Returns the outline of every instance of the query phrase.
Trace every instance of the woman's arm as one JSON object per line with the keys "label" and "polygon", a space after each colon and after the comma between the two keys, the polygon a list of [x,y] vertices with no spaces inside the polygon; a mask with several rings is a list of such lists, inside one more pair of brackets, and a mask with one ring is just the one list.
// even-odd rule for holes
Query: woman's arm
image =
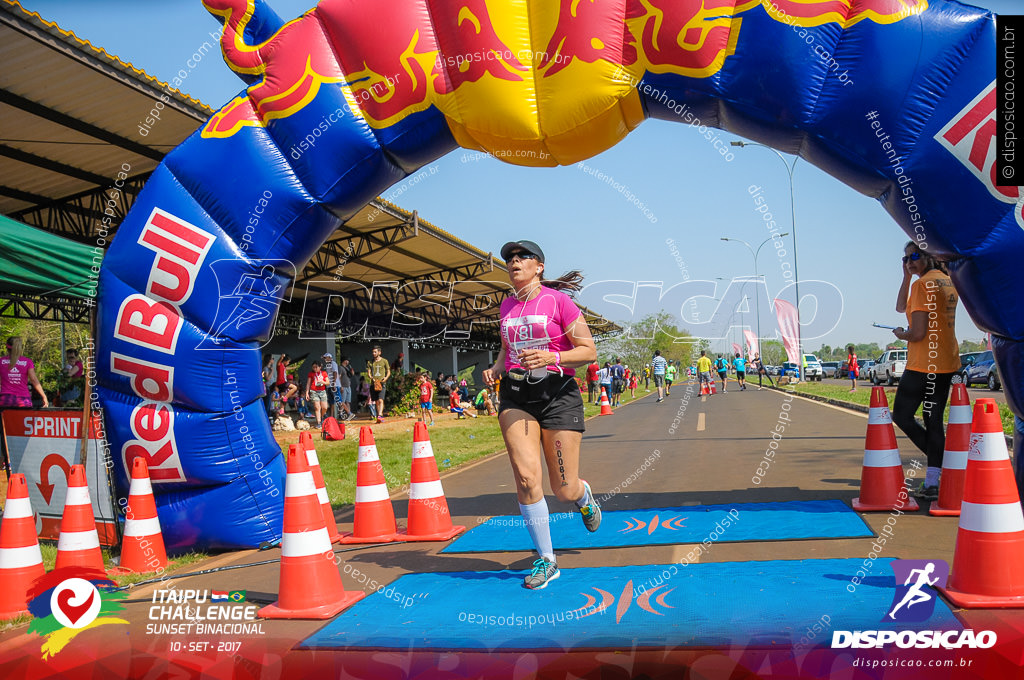
{"label": "woman's arm", "polygon": [[901,327],[894,330],[893,333],[897,338],[909,342],[918,342],[924,339],[927,333],[928,317],[928,312],[924,311],[917,311],[911,313],[911,318],[910,327],[905,330]]}
{"label": "woman's arm", "polygon": [[39,381],[33,368],[29,368],[27,375],[30,382],[41,397],[43,404],[43,408],[48,408],[49,404],[48,399]]}
{"label": "woman's arm", "polygon": [[899,313],[903,313],[906,311],[912,276],[912,275],[907,269],[906,263],[903,263],[903,269],[904,275],[898,293],[896,304],[896,311]]}
{"label": "woman's arm", "polygon": [[481,377],[488,386],[493,386],[496,379],[503,371],[506,359],[506,349],[503,345],[493,365],[484,370]]}

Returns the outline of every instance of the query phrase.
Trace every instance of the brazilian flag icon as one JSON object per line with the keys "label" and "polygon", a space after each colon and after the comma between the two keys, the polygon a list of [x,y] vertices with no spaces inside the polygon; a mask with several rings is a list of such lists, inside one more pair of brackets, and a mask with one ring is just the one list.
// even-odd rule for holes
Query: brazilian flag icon
{"label": "brazilian flag icon", "polygon": [[245,602],[246,598],[246,593],[245,589],[240,591],[230,591],[228,597],[229,601],[236,603],[240,603]]}

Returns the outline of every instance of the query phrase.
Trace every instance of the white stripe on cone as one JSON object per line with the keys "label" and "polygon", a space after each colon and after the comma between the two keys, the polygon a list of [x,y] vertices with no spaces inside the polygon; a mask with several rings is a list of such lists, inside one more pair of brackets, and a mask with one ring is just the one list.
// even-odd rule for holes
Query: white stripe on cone
{"label": "white stripe on cone", "polygon": [[17,498],[13,499],[8,499],[3,515],[4,520],[15,519],[29,518],[33,517],[32,512],[31,503],[29,498]]}
{"label": "white stripe on cone", "polygon": [[367,446],[362,446],[358,448],[357,462],[369,462],[378,461],[379,459],[378,453],[375,445],[369,445]]}
{"label": "white stripe on cone", "polygon": [[413,449],[412,458],[424,458],[433,457],[432,446],[430,441],[413,442]]}
{"label": "white stripe on cone", "polygon": [[968,425],[972,424],[972,413],[970,405],[956,405],[949,407],[948,425],[960,424],[964,424]]}
{"label": "white stripe on cone", "polygon": [[865,450],[863,464],[864,467],[884,468],[891,467],[901,467],[901,461],[898,449],[890,450]]}
{"label": "white stripe on cone", "polygon": [[944,455],[942,468],[950,470],[965,470],[967,466],[968,454],[966,451],[954,451],[946,450]]}
{"label": "white stripe on cone", "polygon": [[139,496],[152,495],[153,491],[150,479],[148,478],[132,478],[129,491],[129,496]]}
{"label": "white stripe on cone", "polygon": [[370,502],[375,502],[389,500],[389,495],[386,483],[368,486],[358,486],[356,489],[355,503]]}
{"label": "white stripe on cone", "polygon": [[307,449],[306,454],[308,463],[311,467],[315,465],[319,465],[318,458],[315,449]]}
{"label": "white stripe on cone", "polygon": [[0,569],[14,569],[34,566],[43,563],[41,552],[39,545],[37,543],[33,545],[17,548],[0,548]]}
{"label": "white stripe on cone", "polygon": [[869,416],[868,425],[873,425],[888,424],[892,422],[890,412],[887,407],[874,407],[869,409]]}
{"label": "white stripe on cone", "polygon": [[161,533],[160,525],[157,517],[152,518],[127,520],[124,535],[126,537],[144,537],[156,535]]}
{"label": "white stripe on cone", "polygon": [[91,505],[88,487],[84,486],[78,487],[78,486],[68,488],[65,505]]}
{"label": "white stripe on cone", "polygon": [[1005,438],[1003,433],[972,433],[970,440],[969,455],[969,460],[982,461],[997,461],[1010,460],[1005,442]]}
{"label": "white stripe on cone", "polygon": [[[1019,501],[1009,503],[987,504],[981,504],[962,501],[959,527],[966,530],[989,533],[1006,533],[1024,531],[1024,514]],[[996,567],[1001,565],[992,565]]]}
{"label": "white stripe on cone", "polygon": [[325,488],[321,487],[317,489],[317,497],[320,504],[323,505],[329,503],[329,498]]}
{"label": "white stripe on cone", "polygon": [[59,535],[58,547],[58,551],[73,551],[86,550],[99,547],[98,535],[96,529],[87,531],[73,532],[61,531]]}
{"label": "white stripe on cone", "polygon": [[297,473],[288,473],[286,477],[286,482],[285,497],[303,497],[317,494],[312,472],[308,471]]}
{"label": "white stripe on cone", "polygon": [[328,531],[325,527],[315,530],[296,533],[284,533],[282,540],[282,557],[306,557],[316,555],[323,555],[333,551]]}
{"label": "white stripe on cone", "polygon": [[440,480],[425,482],[416,482],[411,484],[409,495],[409,500],[420,500],[440,497],[444,495],[442,485]]}

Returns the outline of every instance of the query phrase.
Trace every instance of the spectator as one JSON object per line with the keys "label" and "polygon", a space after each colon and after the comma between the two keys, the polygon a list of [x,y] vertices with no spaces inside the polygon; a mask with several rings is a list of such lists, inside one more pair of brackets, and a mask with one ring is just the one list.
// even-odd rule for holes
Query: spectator
{"label": "spectator", "polygon": [[467,410],[472,405],[461,401],[459,391],[453,391],[450,396],[449,403],[450,412],[456,413],[459,419],[469,416],[474,418],[478,417],[474,414]]}
{"label": "spectator", "polygon": [[470,401],[468,383],[466,379],[462,379],[459,383],[459,392],[461,401],[466,402]]}
{"label": "spectator", "polygon": [[651,366],[652,365],[648,364],[644,366],[643,373],[645,385],[645,390],[649,392],[650,390],[649,385],[651,377]]}
{"label": "spectator", "polygon": [[587,365],[586,377],[588,392],[588,403],[593,403],[598,395],[598,384],[599,386],[598,374],[600,367],[599,362],[595,361]]}
{"label": "spectator", "polygon": [[313,361],[305,386],[305,399],[313,405],[316,429],[321,427],[323,418],[328,412],[328,401],[327,392],[330,385],[329,372],[322,370],[320,361]]}
{"label": "spectator", "polygon": [[437,393],[442,396],[449,396],[449,391],[447,388],[447,378],[443,372],[439,372],[436,380],[435,381],[435,385],[437,388]]}
{"label": "spectator", "polygon": [[630,390],[631,395],[631,399],[635,399],[635,390],[637,389],[639,380],[637,373],[633,372],[630,377],[628,385]]}
{"label": "spectator", "polygon": [[620,358],[616,357],[615,363],[612,367],[612,393],[611,398],[613,407],[619,407],[621,395],[625,387],[625,369],[622,364]]}
{"label": "spectator", "polygon": [[483,387],[477,395],[474,401],[474,406],[479,410],[486,410],[486,414],[489,416],[494,415],[495,411],[495,407],[487,389]]}
{"label": "spectator", "polygon": [[[907,362],[894,398],[892,420],[927,457],[926,478],[914,495],[925,501],[937,500],[940,474],[945,444],[943,417],[948,398],[952,378],[960,369],[959,349],[955,336],[955,317],[958,295],[942,263],[910,241],[904,247],[903,266],[903,279],[897,296],[896,311],[907,314],[908,328],[899,327],[893,330],[894,337],[907,342]],[[925,427],[919,426],[914,415],[921,405]],[[911,287],[911,279],[916,274],[918,278]]]}
{"label": "spectator", "polygon": [[341,357],[338,375],[340,411],[339,416],[346,420],[351,420],[355,415],[352,409],[352,381],[355,374],[353,369],[347,356]]}
{"label": "spectator", "polygon": [[77,399],[82,395],[82,391],[81,387],[84,382],[84,369],[77,350],[69,348],[66,352],[66,362],[63,369],[63,379],[66,389],[61,395],[61,403],[65,405]]}
{"label": "spectator", "polygon": [[268,353],[264,353],[263,358],[263,378],[265,386],[265,397],[264,399],[265,407],[268,417],[273,415],[274,408],[273,406],[275,398],[277,394],[276,386],[276,366],[272,354]]}
{"label": "spectator", "polygon": [[33,408],[29,385],[41,396],[43,408],[48,408],[49,404],[48,399],[37,378],[34,368],[34,362],[29,358],[22,356],[23,348],[23,338],[16,336],[10,336],[6,343],[7,354],[0,358],[0,408]]}
{"label": "spectator", "polygon": [[404,369],[403,370],[404,362],[404,352],[400,352],[395,359],[391,362],[390,367],[392,373],[401,373]]}
{"label": "spectator", "polygon": [[606,361],[604,365],[598,372],[599,380],[599,388],[603,390],[605,394],[609,399],[609,404],[611,403],[612,377],[611,362]]}
{"label": "spectator", "polygon": [[381,346],[377,345],[372,348],[373,359],[367,363],[367,371],[371,381],[370,392],[371,401],[370,405],[371,415],[375,418],[377,423],[384,423],[384,407],[386,384],[391,376],[390,364],[382,356]]}
{"label": "spectator", "polygon": [[361,410],[369,407],[370,397],[371,396],[369,384],[364,376],[360,374],[360,381],[357,389],[358,399],[357,407]]}
{"label": "spectator", "polygon": [[324,353],[321,358],[322,360],[321,366],[323,371],[327,373],[328,377],[328,384],[325,390],[327,398],[327,408],[324,416],[337,417],[337,405],[340,389],[340,378],[337,364],[334,362],[332,353]]}
{"label": "spectator", "polygon": [[[434,420],[432,410],[434,387],[426,374],[421,374],[417,380],[419,387],[421,415],[421,422],[423,422],[428,426],[433,424]],[[429,415],[429,424],[426,420]]]}
{"label": "spectator", "polygon": [[856,392],[857,384],[857,379],[859,376],[859,367],[854,349],[854,345],[850,344],[847,348],[848,352],[847,360],[848,372],[848,376],[851,380],[851,387],[850,392]]}
{"label": "spectator", "polygon": [[293,380],[289,380],[287,373],[287,369],[290,363],[290,357],[286,354],[282,353],[277,362],[276,373],[277,371],[277,381],[275,386],[280,398],[279,414],[284,415],[288,400],[297,394],[298,387]]}

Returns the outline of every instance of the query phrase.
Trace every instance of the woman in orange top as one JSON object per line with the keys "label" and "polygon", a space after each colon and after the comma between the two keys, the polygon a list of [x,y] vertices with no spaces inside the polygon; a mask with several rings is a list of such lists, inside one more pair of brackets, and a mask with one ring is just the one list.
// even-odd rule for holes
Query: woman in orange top
{"label": "woman in orange top", "polygon": [[[905,247],[903,261],[904,277],[897,297],[896,310],[907,315],[908,328],[898,327],[893,332],[896,337],[907,342],[907,362],[894,399],[892,419],[920,450],[927,455],[927,477],[914,495],[924,500],[937,500],[945,440],[942,418],[949,393],[952,378],[960,368],[959,348],[955,335],[955,315],[958,296],[943,264],[911,241]],[[922,404],[925,426],[921,427],[915,420],[915,413]],[[912,275],[919,277],[911,286]]]}

